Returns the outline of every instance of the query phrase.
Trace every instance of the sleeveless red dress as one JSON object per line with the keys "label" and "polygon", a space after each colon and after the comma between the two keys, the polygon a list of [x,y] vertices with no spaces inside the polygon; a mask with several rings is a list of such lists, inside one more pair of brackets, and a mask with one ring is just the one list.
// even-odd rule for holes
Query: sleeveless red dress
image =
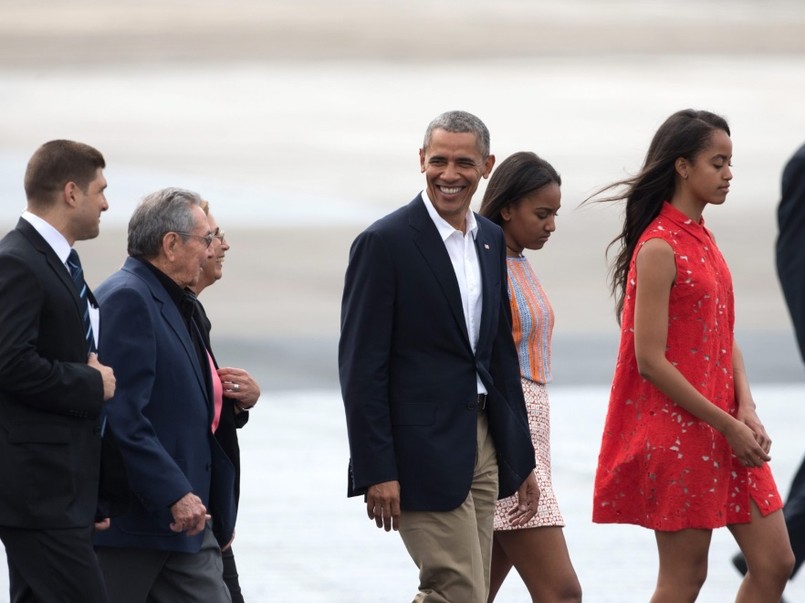
{"label": "sleeveless red dress", "polygon": [[720,433],[673,402],[638,374],[634,348],[634,309],[636,286],[635,256],[648,239],[658,238],[668,242],[674,252],[677,274],[670,295],[666,357],[680,370],[690,383],[712,403],[735,416],[737,408],[734,392],[732,360],[734,313],[731,274],[703,220],[698,224],[666,202],[658,216],[642,234],[629,267],[622,319],[620,345],[595,479],[593,521],[599,523],[630,523],[665,532],[691,528],[709,529],[750,521],[750,496],[764,516],[783,507],[768,463],[759,468],[746,468],[737,460],[725,438]]}

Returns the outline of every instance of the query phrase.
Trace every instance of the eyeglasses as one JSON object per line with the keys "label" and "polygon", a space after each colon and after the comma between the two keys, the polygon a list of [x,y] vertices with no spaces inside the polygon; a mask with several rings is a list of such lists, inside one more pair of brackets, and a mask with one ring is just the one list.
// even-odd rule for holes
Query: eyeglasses
{"label": "eyeglasses", "polygon": [[213,233],[209,233],[204,236],[186,232],[174,231],[175,233],[185,237],[191,237],[200,239],[204,242],[206,247],[209,247],[212,243],[213,239],[217,237]]}
{"label": "eyeglasses", "polygon": [[218,239],[221,244],[225,243],[225,232],[219,228],[215,228],[217,229],[212,233],[214,237]]}

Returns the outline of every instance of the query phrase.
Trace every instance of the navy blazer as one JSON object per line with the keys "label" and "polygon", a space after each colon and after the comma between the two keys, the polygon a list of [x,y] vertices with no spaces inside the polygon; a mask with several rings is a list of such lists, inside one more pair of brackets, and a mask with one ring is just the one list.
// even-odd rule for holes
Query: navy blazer
{"label": "navy blazer", "polygon": [[98,496],[101,443],[97,421],[104,403],[102,374],[87,365],[88,351],[79,297],[67,269],[44,238],[25,219],[20,219],[16,227],[0,241],[0,482],[0,524],[29,529],[74,528],[90,526],[95,518]]}
{"label": "navy blazer", "polygon": [[363,494],[370,485],[392,480],[401,482],[401,507],[406,510],[444,511],[458,507],[469,493],[475,464],[477,411],[477,374],[488,390],[487,414],[498,457],[501,497],[513,494],[535,466],[510,322],[504,240],[499,226],[476,214],[478,225],[476,244],[482,277],[482,314],[478,344],[474,354],[468,336],[458,284],[447,250],[419,195],[412,202],[371,225],[352,244],[343,295],[339,349],[339,371],[350,445],[349,495]]}
{"label": "navy blazer", "polygon": [[778,274],[795,329],[798,344],[802,358],[805,362],[805,144],[789,160],[784,169],[782,179],[782,196],[778,208],[778,217],[779,235],[776,242],[776,262]]}
{"label": "navy blazer", "polygon": [[101,546],[144,548],[197,553],[204,534],[191,537],[169,530],[173,519],[169,507],[190,491],[199,496],[213,517],[213,528],[221,546],[230,540],[234,530],[236,508],[234,500],[234,467],[211,433],[213,410],[208,379],[201,367],[185,323],[176,305],[150,268],[137,259],[128,258],[123,267],[100,285],[96,290],[104,321],[100,347],[104,351],[102,361],[113,367],[116,377],[116,394],[107,404],[108,422],[117,437],[134,497],[130,513],[113,520],[111,529],[95,534],[95,544]]}

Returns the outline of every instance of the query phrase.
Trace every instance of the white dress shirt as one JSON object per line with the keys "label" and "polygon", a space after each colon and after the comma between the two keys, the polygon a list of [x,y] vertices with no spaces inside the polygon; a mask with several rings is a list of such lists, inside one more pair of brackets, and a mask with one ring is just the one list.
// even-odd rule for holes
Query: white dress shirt
{"label": "white dress shirt", "polygon": [[[466,218],[466,233],[457,230],[439,215],[426,190],[421,193],[422,200],[444,243],[454,269],[460,292],[464,316],[472,350],[476,351],[479,337],[482,308],[482,283],[480,267],[475,243],[478,227],[473,211],[468,210]],[[481,380],[480,376],[476,376],[478,393],[488,393]]]}
{"label": "white dress shirt", "polygon": [[[64,265],[69,275],[70,271],[67,265],[67,260],[71,250],[69,243],[61,233],[49,223],[38,216],[28,211],[24,211],[21,217],[31,224],[31,225],[45,240],[50,246]],[[99,320],[99,311],[88,298],[89,313],[96,349],[98,346]]]}

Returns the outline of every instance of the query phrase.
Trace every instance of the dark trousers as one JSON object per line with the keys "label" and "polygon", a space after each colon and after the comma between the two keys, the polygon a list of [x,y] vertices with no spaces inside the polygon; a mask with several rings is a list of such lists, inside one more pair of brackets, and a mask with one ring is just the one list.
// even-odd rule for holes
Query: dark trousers
{"label": "dark trousers", "polygon": [[209,526],[205,530],[202,548],[196,553],[184,553],[147,549],[98,547],[96,551],[108,588],[112,603],[230,603],[231,598],[223,579],[223,569],[220,550]]}
{"label": "dark trousers", "polygon": [[9,571],[10,603],[108,603],[108,597],[102,574],[92,546],[92,527],[71,529],[33,530],[0,526],[0,537],[5,547]]}
{"label": "dark trousers", "polygon": [[791,578],[795,575],[805,560],[805,460],[803,460],[792,482],[784,508],[784,514],[791,544],[795,557],[795,563]]}
{"label": "dark trousers", "polygon": [[239,583],[239,578],[233,550],[231,546],[222,552],[223,570],[223,574],[224,580],[229,590],[232,599],[232,603],[245,603]]}

